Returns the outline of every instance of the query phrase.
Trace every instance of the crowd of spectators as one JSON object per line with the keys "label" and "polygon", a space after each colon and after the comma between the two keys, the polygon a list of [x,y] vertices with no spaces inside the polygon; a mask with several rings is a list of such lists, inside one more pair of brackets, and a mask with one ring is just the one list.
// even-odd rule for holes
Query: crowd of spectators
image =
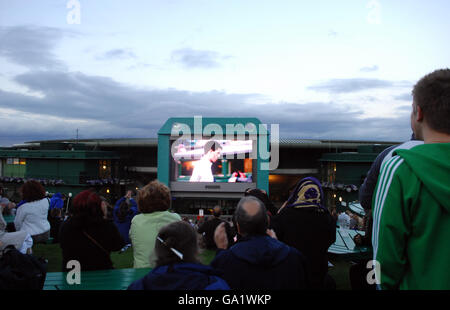
{"label": "crowd of spectators", "polygon": [[[373,247],[373,257],[354,261],[350,271],[351,286],[355,289],[418,289],[422,288],[450,289],[449,265],[450,253],[446,243],[450,237],[450,194],[448,181],[450,145],[450,69],[436,71],[422,78],[414,87],[411,117],[412,141],[387,149],[376,158],[360,189],[359,198],[366,214],[363,219],[347,211],[338,214],[335,209],[325,205],[321,182],[313,177],[302,178],[290,191],[289,197],[280,208],[275,207],[267,193],[258,189],[246,190],[236,206],[231,223],[221,219],[222,211],[220,206],[213,207],[211,218],[197,226],[171,210],[171,196],[169,187],[155,179],[139,190],[134,198],[131,190],[112,207],[92,189],[83,191],[74,197],[71,210],[64,210],[64,197],[59,194],[47,197],[44,187],[37,181],[27,181],[20,189],[22,201],[16,205],[8,200],[0,187],[0,249],[10,243],[23,253],[30,253],[33,244],[47,242],[51,236],[59,242],[63,259],[62,270],[67,271],[67,261],[78,260],[83,271],[114,268],[110,255],[130,245],[133,249],[133,268],[152,268],[146,276],[130,284],[129,290],[188,289],[300,289],[333,290],[337,285],[328,272],[329,261],[328,250],[336,240],[336,228],[366,230],[354,237],[355,245]],[[216,255],[208,266],[198,260],[199,241],[208,249],[216,251]],[[366,281],[369,261],[379,262],[382,271],[377,270],[376,286]],[[14,231],[8,229],[2,214],[15,214]]]}

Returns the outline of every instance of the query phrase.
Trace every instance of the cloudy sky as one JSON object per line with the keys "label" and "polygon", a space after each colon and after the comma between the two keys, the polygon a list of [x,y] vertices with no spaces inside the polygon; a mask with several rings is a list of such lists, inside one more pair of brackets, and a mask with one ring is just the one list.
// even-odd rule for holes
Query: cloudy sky
{"label": "cloudy sky", "polygon": [[279,124],[280,137],[394,141],[407,140],[411,133],[409,122],[412,86],[424,75],[438,68],[449,67],[450,43],[448,39],[450,2],[446,0],[347,0],[343,1],[327,0],[308,1],[292,0],[56,0],[0,0],[0,146],[34,140],[75,138],[78,128],[79,138],[123,138],[156,137],[156,132],[167,118],[192,116],[217,117],[249,116],[259,118],[264,124]]}

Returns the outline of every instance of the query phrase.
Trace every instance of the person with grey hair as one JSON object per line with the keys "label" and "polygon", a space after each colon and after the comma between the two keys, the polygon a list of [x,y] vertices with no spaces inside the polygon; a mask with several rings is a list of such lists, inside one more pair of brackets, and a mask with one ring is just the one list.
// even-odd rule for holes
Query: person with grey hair
{"label": "person with grey hair", "polygon": [[268,229],[268,220],[266,208],[262,202],[255,197],[247,196],[240,200],[234,213],[237,231],[240,236],[239,241],[227,250],[228,241],[223,223],[219,225],[215,233],[215,240],[219,250],[211,263],[212,267],[221,271],[225,280],[232,289],[271,289],[275,290],[290,289],[309,289],[309,277],[306,259],[298,250],[277,240],[274,232]]}

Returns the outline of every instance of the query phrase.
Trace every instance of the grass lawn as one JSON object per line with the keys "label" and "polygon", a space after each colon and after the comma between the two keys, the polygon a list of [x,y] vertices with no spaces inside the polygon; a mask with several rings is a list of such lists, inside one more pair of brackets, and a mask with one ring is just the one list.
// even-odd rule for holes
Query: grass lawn
{"label": "grass lawn", "polygon": [[[48,272],[60,272],[62,269],[62,253],[59,244],[37,244],[33,246],[33,254],[36,256],[42,256],[48,260]],[[114,268],[119,269],[129,268],[133,268],[133,252],[132,248],[128,248],[126,251],[120,254],[117,252],[112,253],[111,256]],[[208,265],[215,255],[215,251],[205,250],[202,249],[200,253],[200,258],[201,262]]]}
{"label": "grass lawn", "polygon": [[[33,254],[36,256],[42,256],[48,260],[48,272],[60,272],[62,267],[62,259],[61,250],[59,244],[38,244],[33,247]],[[350,262],[337,259],[334,259],[330,262],[335,266],[329,269],[329,274],[336,280],[337,290],[351,290],[348,274],[348,271],[350,266]],[[131,268],[133,267],[133,252],[132,248],[128,248],[124,253],[112,253],[111,258],[116,269]],[[215,251],[201,249],[200,255],[200,259],[203,264],[209,264],[215,256]]]}

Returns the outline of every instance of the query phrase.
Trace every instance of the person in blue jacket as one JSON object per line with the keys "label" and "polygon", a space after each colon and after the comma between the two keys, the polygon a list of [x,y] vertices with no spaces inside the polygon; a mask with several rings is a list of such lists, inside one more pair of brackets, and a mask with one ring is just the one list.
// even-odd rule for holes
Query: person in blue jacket
{"label": "person in blue jacket", "polygon": [[238,233],[241,237],[238,242],[227,250],[228,242],[225,231],[224,224],[220,224],[216,230],[215,235],[216,246],[220,249],[210,265],[223,273],[223,277],[232,289],[298,290],[310,288],[310,276],[307,259],[300,251],[277,240],[274,232],[268,229],[268,216],[265,206],[257,197],[247,196],[240,199],[234,214]]}
{"label": "person in blue jacket", "polygon": [[156,263],[156,267],[149,272],[146,276],[132,283],[127,290],[229,290],[228,284],[222,279],[217,271],[211,267],[201,264],[197,257],[199,252],[197,234],[195,230],[191,225],[184,221],[176,221],[161,228],[157,236],[155,246],[155,250],[157,258]]}
{"label": "person in blue jacket", "polygon": [[129,236],[129,233],[131,225],[132,218],[138,213],[138,207],[136,202],[132,197],[132,191],[128,190],[125,196],[121,198],[117,201],[113,210],[113,218],[114,222],[127,245],[131,243]]}

